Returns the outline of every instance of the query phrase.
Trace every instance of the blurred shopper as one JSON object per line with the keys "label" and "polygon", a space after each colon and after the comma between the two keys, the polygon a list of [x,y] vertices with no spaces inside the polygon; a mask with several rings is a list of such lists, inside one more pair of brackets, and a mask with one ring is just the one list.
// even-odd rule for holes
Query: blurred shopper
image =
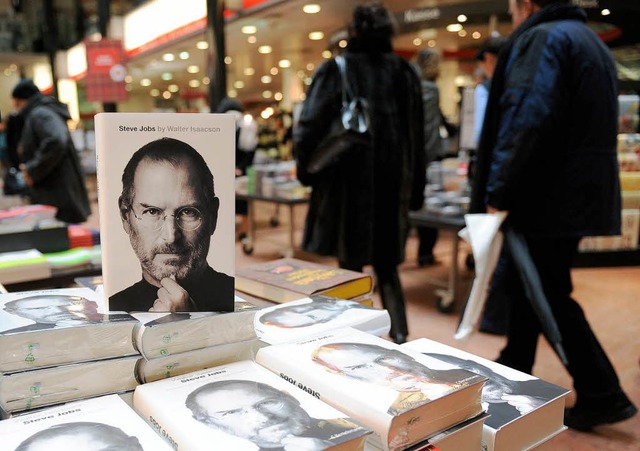
{"label": "blurred shopper", "polygon": [[332,119],[341,113],[341,77],[335,60],[330,60],[319,67],[308,90],[298,124],[294,130],[294,153],[298,166],[298,177],[302,183],[313,187],[305,227],[302,246],[307,251],[337,257],[340,267],[361,271],[364,265],[373,265],[383,306],[388,310],[391,318],[391,338],[398,343],[405,342],[408,334],[404,298],[397,268],[403,260],[407,233],[409,229],[408,211],[422,207],[425,173],[423,138],[423,115],[419,79],[411,64],[395,55],[391,43],[393,25],[388,11],[376,2],[356,6],[349,29],[350,37],[344,54],[348,80],[354,93],[365,98],[369,106],[373,144],[357,148],[328,173],[314,177],[305,172],[305,164],[320,138],[327,134]]}
{"label": "blurred shopper", "polygon": [[[573,378],[576,400],[575,406],[565,410],[565,424],[573,429],[587,431],[598,425],[622,421],[636,414],[637,410],[623,391],[611,362],[595,336],[579,304],[571,298],[572,287],[571,266],[580,238],[586,235],[615,235],[620,233],[621,205],[616,150],[617,128],[617,77],[615,63],[609,51],[597,35],[586,26],[586,13],[566,0],[510,0],[510,11],[516,28],[499,57],[492,83],[480,145],[472,199],[472,212],[507,210],[510,227],[524,236],[554,316],[558,324],[568,361],[567,370]],[[506,262],[507,291],[510,302],[507,344],[500,354],[499,362],[528,373],[532,372],[541,325],[528,300],[509,253]]]}
{"label": "blurred shopper", "polygon": [[[219,105],[216,112],[230,114],[234,116],[236,123],[236,127],[235,176],[238,177],[246,175],[248,167],[252,166],[258,143],[258,125],[249,115],[248,119],[243,113],[244,109],[240,101],[227,97],[222,100]],[[236,215],[241,217],[240,229],[238,233],[238,239],[241,241],[247,237],[248,229],[248,204],[246,200],[237,200],[235,202]]]}
{"label": "blurred shopper", "polygon": [[24,123],[18,148],[21,161],[20,168],[29,188],[29,196],[32,203],[50,205],[57,208],[56,219],[70,223],[78,223],[86,221],[91,212],[83,171],[66,122],[71,119],[67,106],[52,97],[43,95],[31,79],[23,79],[13,88],[12,95],[15,108]]}
{"label": "blurred shopper", "polygon": [[[439,91],[436,80],[440,72],[440,56],[434,49],[424,49],[417,54],[416,62],[421,80],[422,95],[424,118],[424,150],[426,167],[434,161],[442,159],[445,153],[440,128],[443,124],[442,115],[440,108]],[[435,263],[433,249],[438,237],[438,229],[431,227],[416,227],[419,241],[417,262],[419,266],[429,265]]]}

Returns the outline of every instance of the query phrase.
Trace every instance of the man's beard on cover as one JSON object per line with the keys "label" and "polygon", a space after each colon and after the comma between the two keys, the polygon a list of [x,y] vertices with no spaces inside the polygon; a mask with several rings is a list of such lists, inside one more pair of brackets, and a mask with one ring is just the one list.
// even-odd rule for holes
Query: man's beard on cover
{"label": "man's beard on cover", "polygon": [[[173,276],[177,279],[185,279],[197,272],[202,268],[206,266],[206,259],[209,247],[210,241],[207,236],[200,236],[193,240],[193,244],[188,242],[183,238],[177,240],[173,243],[162,246],[156,246],[147,252],[143,249],[140,237],[138,233],[132,230],[131,237],[132,246],[141,263],[142,268],[158,281],[164,278]],[[177,254],[179,257],[171,259],[161,264],[155,262],[154,260],[157,254]]]}

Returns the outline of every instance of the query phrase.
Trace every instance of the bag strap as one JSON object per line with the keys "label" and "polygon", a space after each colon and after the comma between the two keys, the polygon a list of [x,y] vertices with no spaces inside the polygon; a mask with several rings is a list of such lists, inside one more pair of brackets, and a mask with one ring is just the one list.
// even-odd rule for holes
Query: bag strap
{"label": "bag strap", "polygon": [[339,55],[335,57],[335,61],[338,67],[340,74],[341,78],[342,90],[342,104],[347,105],[350,99],[355,98],[350,88],[347,78],[346,65],[346,60],[343,55]]}

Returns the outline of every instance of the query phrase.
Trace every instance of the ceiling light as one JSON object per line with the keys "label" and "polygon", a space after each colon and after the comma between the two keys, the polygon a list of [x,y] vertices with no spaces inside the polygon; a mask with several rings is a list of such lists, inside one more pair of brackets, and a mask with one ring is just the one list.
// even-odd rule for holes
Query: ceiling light
{"label": "ceiling light", "polygon": [[248,43],[253,44],[257,42],[257,40],[256,36],[252,35],[250,37],[249,35],[247,39]]}
{"label": "ceiling light", "polygon": [[463,29],[459,31],[458,34],[461,37],[466,37],[467,33],[467,31]]}
{"label": "ceiling light", "polygon": [[[125,90],[129,92],[130,92],[134,89],[133,88],[131,84],[128,84],[125,86]],[[8,69],[5,69],[5,74],[7,70]]]}
{"label": "ceiling light", "polygon": [[467,21],[467,16],[463,14],[459,14],[457,18],[458,22],[463,23]]}
{"label": "ceiling light", "polygon": [[316,4],[307,4],[303,6],[303,12],[307,13],[308,14],[314,14],[319,13],[321,9],[320,5]]}
{"label": "ceiling light", "polygon": [[162,55],[162,57],[163,61],[170,62],[175,60],[175,55],[171,53],[166,53]]}
{"label": "ceiling light", "polygon": [[267,99],[272,98],[273,94],[272,95],[272,91],[266,90],[262,92],[262,97]]}
{"label": "ceiling light", "polygon": [[605,9],[602,10],[601,13],[602,16],[607,16],[611,14],[611,11],[610,10],[605,8]]}
{"label": "ceiling light", "polygon": [[413,45],[416,46],[420,46],[422,43],[422,39],[418,38],[414,38],[413,41]]}
{"label": "ceiling light", "polygon": [[140,85],[144,87],[150,86],[151,84],[151,80],[147,78],[144,78],[140,80]]}
{"label": "ceiling light", "polygon": [[473,40],[474,39],[480,39],[482,35],[481,34],[480,32],[476,31],[472,33]]}
{"label": "ceiling light", "polygon": [[131,83],[133,81],[133,77],[130,75],[126,75],[124,81],[127,83]]}
{"label": "ceiling light", "polygon": [[298,78],[303,79],[304,79],[308,76],[307,75],[304,71],[300,70],[297,73]]}
{"label": "ceiling light", "polygon": [[188,83],[191,88],[198,88],[201,84],[200,80],[194,79],[193,79],[188,82],[190,83]]}
{"label": "ceiling light", "polygon": [[277,75],[279,71],[277,67],[272,67],[270,70],[270,74],[275,76],[276,75]]}
{"label": "ceiling light", "polygon": [[200,67],[197,65],[191,65],[186,68],[187,72],[192,74],[197,73],[200,71]]}
{"label": "ceiling light", "polygon": [[179,54],[179,58],[182,60],[186,60],[189,59],[190,55],[188,51],[181,51]]}
{"label": "ceiling light", "polygon": [[261,77],[261,81],[264,85],[265,84],[271,83],[272,79],[273,78],[269,75],[264,75]]}
{"label": "ceiling light", "polygon": [[320,31],[315,31],[308,34],[309,39],[315,41],[320,40],[324,38],[324,33]]}
{"label": "ceiling light", "polygon": [[210,83],[210,78],[207,76],[206,76],[202,78],[202,83],[205,85],[209,85]]}
{"label": "ceiling light", "polygon": [[461,24],[457,23],[453,24],[450,24],[446,26],[446,30],[450,32],[458,32],[463,29],[463,26]]}
{"label": "ceiling light", "polygon": [[150,95],[153,97],[158,97],[160,95],[160,91],[159,90],[154,88],[150,90]]}
{"label": "ceiling light", "polygon": [[312,79],[313,78],[309,77],[304,81],[307,86],[311,85],[312,81]]}
{"label": "ceiling light", "polygon": [[281,101],[283,98],[283,94],[280,92],[276,92],[274,95],[274,99],[277,101]]}
{"label": "ceiling light", "polygon": [[249,34],[247,35],[254,34],[257,32],[257,27],[252,25],[246,25],[241,28],[241,32],[244,34]]}
{"label": "ceiling light", "polygon": [[263,45],[258,48],[258,52],[262,54],[268,54],[272,52],[272,47],[268,45]]}
{"label": "ceiling light", "polygon": [[434,40],[429,40],[427,44],[428,46],[428,47],[432,48],[436,46],[436,41]]}
{"label": "ceiling light", "polygon": [[283,59],[279,61],[278,66],[281,68],[287,68],[291,67],[291,63],[290,61],[286,59]]}
{"label": "ceiling light", "polygon": [[167,89],[171,92],[174,93],[179,91],[179,86],[176,84],[170,84]]}
{"label": "ceiling light", "polygon": [[232,59],[230,56],[226,56],[224,59],[224,63],[228,65],[231,64],[233,60]]}
{"label": "ceiling light", "polygon": [[207,41],[200,41],[196,43],[196,48],[201,50],[205,50],[209,48],[209,45]]}
{"label": "ceiling light", "polygon": [[162,80],[168,81],[173,79],[172,73],[166,72],[161,75]]}
{"label": "ceiling light", "polygon": [[346,48],[348,43],[347,40],[343,39],[338,42],[338,46],[341,48]]}
{"label": "ceiling light", "polygon": [[328,59],[332,57],[332,55],[331,51],[327,50],[324,50],[321,55],[322,55],[323,58]]}
{"label": "ceiling light", "polygon": [[162,94],[162,96],[163,98],[168,100],[169,99],[173,96],[172,95],[169,91],[164,91]]}
{"label": "ceiling light", "polygon": [[243,72],[245,76],[251,76],[255,74],[255,69],[251,67],[246,67]]}
{"label": "ceiling light", "polygon": [[238,94],[236,90],[233,89],[229,90],[228,93],[227,93],[229,97],[233,98],[237,97]]}
{"label": "ceiling light", "polygon": [[234,88],[238,89],[242,89],[244,86],[244,82],[240,80],[238,80],[233,83]]}

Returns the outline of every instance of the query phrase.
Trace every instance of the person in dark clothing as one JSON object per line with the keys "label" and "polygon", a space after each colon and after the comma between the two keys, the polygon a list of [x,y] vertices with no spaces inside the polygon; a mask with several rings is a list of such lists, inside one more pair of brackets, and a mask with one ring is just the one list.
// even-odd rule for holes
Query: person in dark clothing
{"label": "person in dark clothing", "polygon": [[404,299],[397,267],[405,258],[404,250],[409,226],[408,211],[420,209],[424,201],[425,173],[423,138],[423,113],[419,78],[411,64],[395,55],[391,43],[393,28],[391,18],[387,10],[377,3],[355,6],[347,48],[344,53],[348,81],[354,94],[365,98],[369,107],[373,145],[356,147],[336,166],[321,174],[311,175],[305,169],[310,156],[321,137],[326,136],[333,118],[341,113],[341,79],[337,63],[332,58],[319,67],[307,92],[298,123],[293,132],[293,146],[298,178],[302,183],[313,187],[303,235],[302,248],[309,252],[337,257],[340,267],[360,271],[367,265],[373,265],[383,306],[388,310],[391,318],[391,337],[397,342],[405,342],[408,332]]}
{"label": "person in dark clothing", "polygon": [[18,149],[18,153],[21,161],[20,168],[27,184],[30,188],[28,193],[31,203],[49,205],[57,208],[56,218],[67,223],[80,223],[86,221],[91,212],[84,176],[77,151],[74,145],[66,122],[71,119],[67,106],[52,97],[43,95],[31,79],[22,79],[11,92],[19,118],[24,122]]}
{"label": "person in dark clothing", "polygon": [[[623,391],[615,370],[592,330],[580,306],[572,297],[571,267],[581,237],[589,235],[615,235],[621,232],[621,200],[616,149],[617,139],[617,72],[611,53],[596,34],[586,26],[586,12],[566,0],[510,0],[510,10],[516,28],[499,57],[492,82],[479,149],[476,172],[473,182],[471,209],[473,213],[507,211],[509,226],[524,237],[560,333],[576,395],[575,406],[565,411],[565,425],[585,432],[599,425],[621,421],[634,416],[638,411]],[[507,253],[505,273],[506,288],[510,303],[506,345],[499,355],[498,362],[527,373],[532,372],[541,325],[529,301],[523,284],[514,265],[513,257]]]}
{"label": "person in dark clothing", "polygon": [[123,190],[118,202],[123,227],[140,262],[142,271],[142,280],[109,297],[109,310],[174,312],[179,311],[234,311],[234,278],[210,268],[207,261],[211,238],[216,228],[218,216],[219,198],[215,196],[213,176],[202,156],[192,147],[183,141],[171,138],[162,138],[146,144],[134,153],[124,170],[122,178]]}

